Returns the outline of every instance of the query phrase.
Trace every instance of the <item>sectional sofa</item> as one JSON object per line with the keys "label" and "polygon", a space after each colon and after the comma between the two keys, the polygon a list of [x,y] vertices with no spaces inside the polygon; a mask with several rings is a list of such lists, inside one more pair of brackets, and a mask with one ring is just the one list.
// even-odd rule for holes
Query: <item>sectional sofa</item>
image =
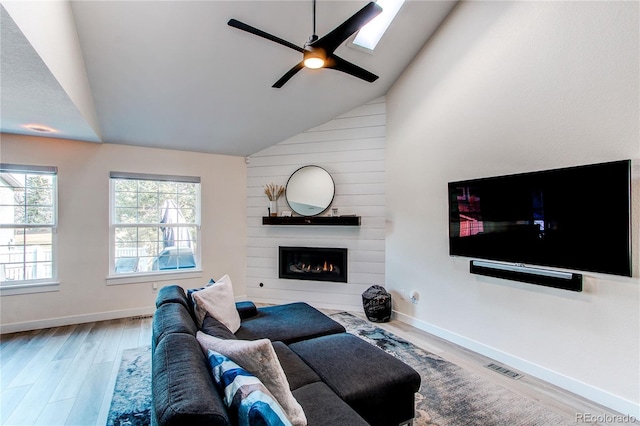
{"label": "sectional sofa", "polygon": [[251,302],[235,303],[242,323],[235,334],[213,316],[206,315],[200,327],[190,298],[180,286],[174,285],[162,288],[158,294],[153,322],[152,353],[152,424],[161,426],[182,425],[233,425],[233,419],[212,377],[207,358],[197,337],[210,336],[225,341],[256,341],[260,339],[270,339],[292,395],[302,408],[308,426],[354,426],[363,425],[386,426],[411,424],[414,416],[414,399],[420,385],[420,376],[415,370],[380,349],[345,331],[344,327],[308,304],[296,303],[258,308]]}

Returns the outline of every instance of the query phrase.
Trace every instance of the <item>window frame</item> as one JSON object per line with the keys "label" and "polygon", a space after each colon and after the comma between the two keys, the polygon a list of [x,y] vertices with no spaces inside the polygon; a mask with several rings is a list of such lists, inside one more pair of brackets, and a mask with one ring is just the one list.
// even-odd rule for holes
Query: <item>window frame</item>
{"label": "window frame", "polygon": [[[25,223],[4,224],[0,223],[0,229],[22,229],[25,236],[25,230],[39,228],[47,228],[51,230],[51,276],[46,278],[15,280],[7,281],[9,280],[0,281],[0,296],[15,294],[20,294],[41,292],[56,291],[59,285],[58,278],[57,228],[58,228],[58,167],[52,166],[20,165],[16,164],[0,163],[0,173],[28,175],[44,175],[52,177],[52,219],[50,224],[36,224],[24,222]],[[22,264],[27,264],[24,260]]]}
{"label": "window frame", "polygon": [[[117,172],[111,171],[109,179],[109,257],[108,274],[106,280],[107,285],[127,284],[131,283],[194,278],[202,277],[201,252],[201,177],[141,173]],[[130,224],[116,223],[116,190],[116,180],[125,179],[139,181],[150,181],[184,183],[191,183],[196,184],[195,223],[190,223],[185,225],[196,229],[194,257],[196,267],[188,268],[159,270],[115,273],[116,259],[116,228],[127,227],[137,228],[142,227],[162,227],[162,223],[143,223],[139,222]]]}

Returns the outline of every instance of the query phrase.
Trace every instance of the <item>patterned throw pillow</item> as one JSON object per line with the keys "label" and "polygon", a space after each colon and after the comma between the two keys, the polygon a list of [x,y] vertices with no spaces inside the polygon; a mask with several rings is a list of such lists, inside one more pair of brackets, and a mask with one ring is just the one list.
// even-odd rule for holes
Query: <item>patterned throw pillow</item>
{"label": "patterned throw pillow", "polygon": [[208,354],[209,364],[214,380],[223,394],[223,399],[232,422],[241,426],[291,426],[281,407],[258,378],[254,376],[223,355],[209,349]]}
{"label": "patterned throw pillow", "polygon": [[187,289],[186,293],[192,315],[195,317],[196,308],[197,302],[193,296],[194,293],[198,291],[203,290],[208,287],[216,283],[213,279],[210,279],[206,285],[204,287]]}
{"label": "patterned throw pillow", "polygon": [[290,385],[276,353],[270,340],[262,339],[251,341],[232,339],[222,339],[198,331],[196,337],[206,357],[209,350],[224,355],[255,376],[262,382],[282,408],[289,421],[295,426],[307,426],[307,420],[302,407],[295,398],[290,389]]}

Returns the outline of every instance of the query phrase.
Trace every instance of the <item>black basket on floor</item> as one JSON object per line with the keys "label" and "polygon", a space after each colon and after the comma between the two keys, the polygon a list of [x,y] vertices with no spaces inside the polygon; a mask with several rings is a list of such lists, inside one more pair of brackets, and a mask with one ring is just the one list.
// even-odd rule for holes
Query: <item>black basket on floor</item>
{"label": "black basket on floor", "polygon": [[392,301],[391,294],[386,291],[383,286],[373,285],[364,292],[362,293],[363,307],[366,317],[373,322],[387,322],[391,319]]}

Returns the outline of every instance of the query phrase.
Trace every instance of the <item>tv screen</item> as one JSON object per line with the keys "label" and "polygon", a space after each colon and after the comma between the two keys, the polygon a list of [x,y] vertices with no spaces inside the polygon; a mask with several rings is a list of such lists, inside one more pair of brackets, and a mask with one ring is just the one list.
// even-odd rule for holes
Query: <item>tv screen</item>
{"label": "tv screen", "polygon": [[536,172],[452,182],[448,183],[449,199],[449,233],[450,255],[518,263],[539,265],[626,276],[632,275],[631,248],[631,161],[620,161]]}

